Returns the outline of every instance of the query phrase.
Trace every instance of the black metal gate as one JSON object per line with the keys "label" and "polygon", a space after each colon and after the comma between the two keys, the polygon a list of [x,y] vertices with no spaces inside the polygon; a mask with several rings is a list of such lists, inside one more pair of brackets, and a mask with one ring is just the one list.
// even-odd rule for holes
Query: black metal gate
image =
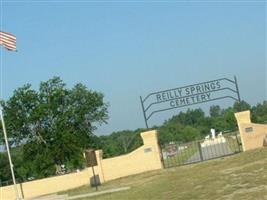
{"label": "black metal gate", "polygon": [[226,134],[221,134],[217,135],[215,139],[207,138],[186,143],[174,142],[170,142],[167,144],[161,145],[162,154],[163,162],[165,168],[182,165],[190,164],[212,159],[226,156],[234,154],[241,152],[242,147],[238,135],[235,133],[230,133]]}

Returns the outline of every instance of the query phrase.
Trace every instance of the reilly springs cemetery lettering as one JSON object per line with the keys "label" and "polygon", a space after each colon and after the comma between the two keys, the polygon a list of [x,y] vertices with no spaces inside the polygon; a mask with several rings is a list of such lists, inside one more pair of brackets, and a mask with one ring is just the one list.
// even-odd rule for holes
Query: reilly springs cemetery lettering
{"label": "reilly springs cemetery lettering", "polygon": [[143,100],[140,96],[141,104],[145,121],[147,128],[148,128],[147,122],[153,114],[164,111],[186,106],[217,100],[226,98],[230,98],[236,101],[240,101],[240,97],[236,78],[235,76],[233,80],[227,78],[223,78],[215,80],[200,83],[186,86],[157,92],[149,93]]}
{"label": "reilly springs cemetery lettering", "polygon": [[221,88],[220,82],[219,81],[215,81],[215,82],[206,83],[187,87],[178,88],[166,91],[161,92],[157,94],[156,95],[156,102],[159,103],[163,102],[170,101],[170,106],[173,107],[179,107],[184,105],[188,105],[198,103],[200,103],[211,99],[211,93],[212,91],[216,91]]}

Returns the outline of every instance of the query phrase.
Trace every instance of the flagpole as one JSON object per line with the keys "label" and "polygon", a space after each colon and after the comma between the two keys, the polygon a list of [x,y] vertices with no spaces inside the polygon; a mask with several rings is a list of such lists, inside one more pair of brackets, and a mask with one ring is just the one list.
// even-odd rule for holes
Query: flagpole
{"label": "flagpole", "polygon": [[15,175],[14,173],[12,161],[10,153],[8,140],[7,135],[4,119],[2,110],[2,106],[0,104],[0,115],[2,126],[3,131],[4,135],[5,141],[8,157],[10,168],[12,176],[14,187],[14,188],[16,195],[16,200],[17,200],[21,199],[19,197],[18,189],[16,184]]}
{"label": "flagpole", "polygon": [[[5,123],[3,115],[3,108],[0,103],[0,118],[4,135],[5,142],[7,151],[10,168],[13,181],[14,188],[16,196],[16,200],[18,200],[20,199],[18,190],[15,177],[12,160],[11,157],[10,151],[7,134],[6,130]],[[0,31],[0,45],[3,45],[7,50],[12,51],[16,51],[16,38],[15,36],[11,34],[6,32]],[[2,48],[0,54],[1,68],[1,77],[2,75]],[[1,26],[2,24],[2,15],[1,17]],[[2,82],[1,83],[1,87],[3,87],[2,86]],[[1,6],[1,11],[2,9],[2,5]],[[2,89],[3,88],[1,88],[1,92],[2,92]],[[2,93],[1,94],[0,94],[2,97]],[[1,81],[3,80],[1,78]],[[0,2],[2,3],[2,1]],[[2,26],[1,27],[2,29]]]}

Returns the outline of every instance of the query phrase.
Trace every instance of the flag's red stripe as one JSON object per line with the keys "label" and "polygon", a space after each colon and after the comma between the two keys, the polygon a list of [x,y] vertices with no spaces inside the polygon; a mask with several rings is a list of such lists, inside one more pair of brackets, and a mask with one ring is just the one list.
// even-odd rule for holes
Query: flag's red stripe
{"label": "flag's red stripe", "polygon": [[15,43],[17,41],[10,38],[2,37],[0,34],[0,40],[3,40]]}
{"label": "flag's red stripe", "polygon": [[5,45],[4,46],[5,48],[11,50],[16,50],[16,47]]}
{"label": "flag's red stripe", "polygon": [[10,37],[14,39],[15,39],[17,38],[13,35],[12,34],[1,31],[0,30],[0,34],[4,35],[8,37]]}
{"label": "flag's red stripe", "polygon": [[[11,44],[3,43],[2,45],[5,47],[7,47],[16,49],[16,46]],[[0,42],[0,44],[1,44],[1,43]]]}
{"label": "flag's red stripe", "polygon": [[10,44],[15,45],[16,42],[3,39],[0,38],[0,41],[4,42],[2,43],[6,43]]}
{"label": "flag's red stripe", "polygon": [[13,35],[12,34],[1,31],[0,30],[0,35],[5,35],[3,36],[9,37],[15,40],[16,40],[16,37]]}
{"label": "flag's red stripe", "polygon": [[16,49],[17,48],[7,47],[9,46],[4,46],[7,50],[11,50],[15,51]]}
{"label": "flag's red stripe", "polygon": [[0,40],[3,39],[13,42],[16,42],[16,39],[9,38],[2,35],[0,35]]}
{"label": "flag's red stripe", "polygon": [[9,48],[17,49],[16,48],[16,47],[15,43],[9,43],[2,41],[0,41],[0,45],[1,43],[4,47]]}
{"label": "flag's red stripe", "polygon": [[1,41],[2,44],[4,44],[12,46],[16,46],[16,44],[14,43],[7,42]]}
{"label": "flag's red stripe", "polygon": [[16,48],[16,46],[11,44],[4,44],[4,46],[7,46],[12,48]]}
{"label": "flag's red stripe", "polygon": [[11,50],[16,50],[16,37],[11,34],[4,32],[0,31],[0,45],[2,45],[8,50],[13,51]]}

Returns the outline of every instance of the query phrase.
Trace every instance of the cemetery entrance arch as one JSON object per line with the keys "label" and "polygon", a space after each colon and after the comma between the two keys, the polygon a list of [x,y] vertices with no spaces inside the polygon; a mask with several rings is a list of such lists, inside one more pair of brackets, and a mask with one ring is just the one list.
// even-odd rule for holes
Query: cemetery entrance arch
{"label": "cemetery entrance arch", "polygon": [[141,105],[146,126],[146,128],[149,128],[148,121],[154,114],[169,110],[175,109],[208,102],[223,99],[229,98],[240,102],[240,96],[236,77],[234,77],[234,81],[228,78],[223,78],[204,82],[186,86],[155,92],[150,93],[144,97],[140,96]]}
{"label": "cemetery entrance arch", "polygon": [[[150,93],[143,98],[140,96],[141,105],[146,126],[146,128],[149,128],[148,121],[154,114],[165,111],[213,101],[229,98],[234,100],[240,102],[240,96],[236,76],[234,79],[222,78],[185,86],[156,92]],[[169,167],[194,163],[234,154],[241,152],[240,142],[236,132],[230,133],[217,133],[217,136],[209,137],[201,140],[193,141],[186,143],[182,143],[175,141],[171,141],[161,146],[163,163],[165,167]]]}

